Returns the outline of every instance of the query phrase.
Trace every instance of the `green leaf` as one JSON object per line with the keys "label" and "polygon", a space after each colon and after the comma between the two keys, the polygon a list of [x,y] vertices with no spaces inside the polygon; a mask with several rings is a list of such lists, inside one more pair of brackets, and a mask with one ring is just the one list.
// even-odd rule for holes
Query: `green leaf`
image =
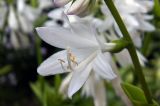
{"label": "green leaf", "polygon": [[12,66],[11,65],[7,65],[1,68],[0,69],[0,76],[8,73],[12,70]]}
{"label": "green leaf", "polygon": [[44,79],[41,77],[39,77],[37,81],[35,83],[31,83],[30,86],[32,90],[42,104],[44,100],[43,98],[45,97],[43,97],[44,87],[45,86],[44,83]]}
{"label": "green leaf", "polygon": [[155,101],[154,104],[148,104],[143,91],[139,88],[133,85],[126,83],[122,83],[121,85],[124,91],[129,98],[133,104],[135,106],[159,106]]}
{"label": "green leaf", "polygon": [[154,11],[156,16],[160,17],[160,4],[159,0],[154,0]]}
{"label": "green leaf", "polygon": [[32,90],[39,100],[42,102],[42,94],[40,86],[41,86],[39,82],[35,82],[37,83],[31,83],[30,85]]}

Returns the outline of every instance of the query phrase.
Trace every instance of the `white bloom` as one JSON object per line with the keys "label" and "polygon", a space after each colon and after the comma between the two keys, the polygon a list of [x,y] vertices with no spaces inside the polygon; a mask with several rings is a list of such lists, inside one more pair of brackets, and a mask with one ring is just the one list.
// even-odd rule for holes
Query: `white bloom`
{"label": "white bloom", "polygon": [[25,4],[25,0],[17,0],[17,18],[19,19],[19,23],[23,31],[27,33],[32,31],[33,29],[33,22],[36,20],[40,13],[40,9],[36,9],[30,6]]}
{"label": "white bloom", "polygon": [[[154,29],[153,25],[149,24],[149,22],[147,22],[147,21],[144,17],[148,16],[146,15],[148,14],[143,14],[146,13],[150,10],[145,6],[147,5],[145,5],[147,1],[146,1],[144,5],[142,1],[141,4],[138,2],[134,0],[122,0],[124,1],[120,0],[115,0],[115,4],[120,14],[126,25],[128,30],[130,31],[128,32],[137,30],[148,31],[153,31]],[[116,26],[114,27],[118,27],[115,22],[106,5],[103,5],[102,7],[102,11],[107,17],[106,22],[110,21],[110,24],[112,21],[112,24],[109,25],[114,25]],[[143,26],[147,30],[140,29],[142,28],[142,22],[146,24],[144,25]],[[120,31],[115,30],[119,33]],[[152,1],[148,2],[151,3],[151,2]],[[119,28],[115,28],[117,29]]]}
{"label": "white bloom", "polygon": [[88,26],[78,22],[76,23],[69,24],[71,28],[57,27],[43,27],[37,28],[37,31],[39,35],[43,40],[52,45],[59,48],[65,49],[69,47],[69,49],[61,51],[51,56],[38,67],[38,73],[42,75],[50,75],[67,72],[73,72],[72,78],[69,85],[68,92],[68,96],[71,97],[75,92],[79,90],[86,81],[88,78],[92,69],[103,78],[110,80],[114,78],[115,78],[116,75],[112,72],[112,70],[110,66],[107,62],[105,57],[102,52],[112,48],[116,45],[108,45],[107,43],[103,43],[98,40],[95,34],[95,32],[92,27],[93,26]]}

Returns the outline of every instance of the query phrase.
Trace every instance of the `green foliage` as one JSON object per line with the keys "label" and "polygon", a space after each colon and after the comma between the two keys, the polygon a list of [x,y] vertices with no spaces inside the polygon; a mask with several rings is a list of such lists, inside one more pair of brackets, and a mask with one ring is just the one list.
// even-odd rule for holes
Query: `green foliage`
{"label": "green foliage", "polygon": [[4,67],[0,68],[0,76],[1,76],[8,73],[12,70],[12,66],[10,65],[5,65],[7,66],[2,66]]}
{"label": "green foliage", "polygon": [[154,0],[154,12],[157,17],[160,17],[160,1],[158,0]]}
{"label": "green foliage", "polygon": [[93,105],[93,101],[92,100],[88,98],[89,99],[85,98],[85,99],[83,98],[82,100],[82,96],[79,94],[74,95],[72,100],[67,99],[63,99],[65,98],[58,92],[60,83],[61,82],[60,77],[61,76],[56,76],[54,80],[54,84],[56,85],[52,86],[45,80],[41,77],[39,77],[37,81],[35,83],[31,83],[31,86],[32,90],[40,102],[42,106],[91,106]]}
{"label": "green foliage", "polygon": [[143,91],[139,88],[136,86],[126,83],[122,83],[121,85],[123,89],[127,95],[134,105],[135,106],[159,106],[158,103],[157,104],[154,100],[154,104],[148,104]]}

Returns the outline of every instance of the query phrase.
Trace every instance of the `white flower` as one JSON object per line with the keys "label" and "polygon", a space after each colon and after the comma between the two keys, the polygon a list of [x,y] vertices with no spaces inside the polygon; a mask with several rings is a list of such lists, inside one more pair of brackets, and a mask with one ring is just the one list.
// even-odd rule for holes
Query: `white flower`
{"label": "white flower", "polygon": [[[146,18],[143,18],[148,16],[148,15],[144,13],[147,13],[149,11],[151,11],[145,6],[147,5],[145,5],[147,1],[146,1],[144,5],[142,1],[141,4],[138,2],[134,0],[115,0],[115,2],[114,2],[120,14],[126,25],[128,30],[130,31],[128,32],[137,30],[148,31],[152,31],[154,30],[154,26],[150,24],[148,23],[150,22],[147,22]],[[110,24],[109,25],[115,25],[116,28],[117,26],[116,31],[120,34],[118,35],[121,35],[119,30],[117,31],[118,27],[109,11],[106,5],[103,5],[102,7],[102,11],[107,17],[106,22],[108,22],[109,20]],[[140,29],[142,28],[142,24],[144,28],[145,27],[146,30]],[[148,2],[151,3],[151,1]],[[112,21],[112,24],[111,23]]]}
{"label": "white flower", "polygon": [[28,5],[26,5],[25,0],[17,0],[17,17],[20,25],[23,31],[27,33],[33,31],[33,22],[36,20],[40,13],[40,9],[36,9]]}
{"label": "white flower", "polygon": [[103,78],[110,80],[116,77],[116,76],[112,71],[111,67],[110,66],[107,62],[105,57],[102,52],[111,49],[116,45],[112,44],[109,44],[100,42],[97,38],[93,29],[91,25],[89,26],[76,22],[78,23],[71,23],[70,26],[72,28],[56,27],[41,27],[36,29],[39,35],[43,40],[52,45],[59,48],[66,49],[68,50],[64,50],[57,53],[51,56],[38,67],[38,73],[42,75],[50,75],[67,72],[73,72],[72,78],[69,85],[68,92],[68,96],[71,97],[75,92],[79,90],[86,81],[88,78],[92,69]]}

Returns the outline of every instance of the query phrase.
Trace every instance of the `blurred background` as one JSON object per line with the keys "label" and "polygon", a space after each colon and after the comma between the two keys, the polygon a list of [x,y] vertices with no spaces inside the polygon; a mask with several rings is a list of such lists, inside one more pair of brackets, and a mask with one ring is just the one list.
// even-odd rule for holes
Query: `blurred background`
{"label": "blurred background", "polygon": [[[37,67],[42,61],[56,52],[60,50],[59,49],[49,45],[42,41],[37,35],[34,28],[42,26],[46,26],[48,21],[54,20],[48,17],[48,13],[54,10],[53,4],[52,0],[0,0],[0,106],[93,106],[93,99],[88,97],[82,97],[79,91],[76,95],[75,94],[72,100],[63,97],[58,93],[61,82],[65,75],[58,75],[46,77],[39,76],[37,73]],[[143,40],[141,52],[146,57],[148,61],[143,69],[146,77],[147,82],[155,100],[160,101],[160,46],[160,17],[155,5],[155,8],[147,14],[152,14],[155,16],[151,22],[156,28],[156,30],[152,32],[144,32],[145,36],[142,36]],[[107,93],[106,93],[108,101],[109,106],[124,106],[122,102],[115,92],[110,84],[106,82],[105,85],[106,85]],[[131,67],[124,68],[119,67],[119,72],[123,80],[123,81],[135,84],[137,84],[137,77],[132,76]],[[60,19],[56,19],[53,24],[57,24],[62,25],[63,21]]]}

